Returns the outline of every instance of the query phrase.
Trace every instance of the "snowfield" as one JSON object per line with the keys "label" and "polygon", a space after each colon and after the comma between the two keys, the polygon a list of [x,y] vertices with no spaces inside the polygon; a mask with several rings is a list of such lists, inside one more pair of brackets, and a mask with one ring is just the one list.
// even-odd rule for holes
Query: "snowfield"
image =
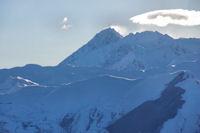
{"label": "snowfield", "polygon": [[149,31],[128,35],[123,37],[113,29],[109,28],[102,31],[94,36],[94,38],[63,61],[56,66],[52,67],[42,67],[38,65],[30,64],[23,67],[17,67],[10,69],[0,69],[0,133],[109,133],[140,133],[200,133],[200,39],[174,39],[167,35]]}

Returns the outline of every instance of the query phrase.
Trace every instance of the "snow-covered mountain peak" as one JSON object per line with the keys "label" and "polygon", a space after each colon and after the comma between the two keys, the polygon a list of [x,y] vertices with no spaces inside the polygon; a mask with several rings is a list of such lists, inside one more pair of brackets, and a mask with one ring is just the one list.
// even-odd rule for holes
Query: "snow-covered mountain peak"
{"label": "snow-covered mountain peak", "polygon": [[136,32],[135,35],[138,36],[136,35],[140,36],[138,35],[143,36],[149,36],[147,37],[154,36],[161,36],[159,37],[163,36],[163,34],[157,31],[145,31],[141,32]]}
{"label": "snow-covered mountain peak", "polygon": [[170,40],[174,39],[166,34],[161,34],[160,32],[154,31],[145,31],[143,32],[138,32],[134,34],[134,38],[139,39],[137,40],[151,41],[166,40]]}
{"label": "snow-covered mountain peak", "polygon": [[109,29],[105,29],[95,35],[89,42],[79,49],[77,51],[67,58],[62,62],[58,65],[65,65],[63,66],[71,65],[76,66],[76,64],[72,63],[80,57],[82,56],[82,57],[87,55],[88,53],[92,53],[92,51],[97,50],[110,44],[116,43],[117,42],[123,38],[118,32],[111,28],[107,28]]}
{"label": "snow-covered mountain peak", "polygon": [[96,36],[100,36],[105,37],[106,35],[108,39],[109,36],[112,36],[118,38],[122,38],[122,35],[114,29],[112,28],[108,28],[106,29],[105,29],[96,34]]}
{"label": "snow-covered mountain peak", "polygon": [[100,67],[119,70],[126,69],[140,70],[149,69],[156,66],[159,67],[163,67],[168,65],[172,62],[176,60],[180,60],[180,57],[184,58],[192,53],[197,55],[200,51],[199,47],[200,43],[199,39],[194,40],[186,39],[174,39],[167,35],[162,34],[156,31],[155,32],[151,31],[146,31],[134,34],[132,33],[124,37],[123,37],[117,32],[114,29],[108,28],[95,35],[95,37],[85,45],[77,51],[60,63],[61,66],[65,66],[70,65],[81,67]]}
{"label": "snow-covered mountain peak", "polygon": [[116,42],[123,38],[120,34],[121,33],[119,33],[115,30],[111,28],[106,28],[108,29],[105,29],[95,35],[91,41],[90,41],[86,44],[87,46],[90,45],[90,47],[96,48],[99,47],[112,43]]}

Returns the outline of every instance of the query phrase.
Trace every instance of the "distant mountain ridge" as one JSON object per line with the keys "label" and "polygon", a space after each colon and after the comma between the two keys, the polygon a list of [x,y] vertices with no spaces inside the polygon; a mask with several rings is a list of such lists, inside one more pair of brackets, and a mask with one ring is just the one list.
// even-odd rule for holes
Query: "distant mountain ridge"
{"label": "distant mountain ridge", "polygon": [[[153,67],[157,66],[165,67],[175,60],[178,60],[183,57],[186,58],[190,58],[191,54],[194,56],[200,56],[200,47],[199,49],[200,39],[174,39],[167,35],[164,35],[158,32],[147,31],[135,34],[131,33],[127,36],[123,37],[117,32],[113,29],[109,28],[104,30],[99,33],[89,42],[59,64],[59,66],[71,65],[79,67],[101,67],[111,69],[115,69],[119,70],[128,69],[147,70]],[[188,41],[191,44],[184,43]]]}

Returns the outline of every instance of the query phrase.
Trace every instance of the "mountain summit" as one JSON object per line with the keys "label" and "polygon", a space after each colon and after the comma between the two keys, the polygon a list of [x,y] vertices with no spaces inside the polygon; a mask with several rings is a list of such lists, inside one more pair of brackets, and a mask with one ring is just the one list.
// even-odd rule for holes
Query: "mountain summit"
{"label": "mountain summit", "polygon": [[[89,42],[79,49],[74,53],[59,64],[59,65],[63,66],[71,64],[70,65],[80,66],[78,65],[81,64],[84,66],[85,63],[89,65],[88,63],[91,62],[95,62],[95,58],[93,57],[85,57],[90,53],[92,53],[92,51],[97,50],[106,46],[109,44],[118,42],[120,40],[123,38],[120,34],[113,29],[111,28],[107,28],[109,29],[104,29],[104,30],[96,34]],[[83,59],[82,61],[82,57],[90,58],[87,61]]]}

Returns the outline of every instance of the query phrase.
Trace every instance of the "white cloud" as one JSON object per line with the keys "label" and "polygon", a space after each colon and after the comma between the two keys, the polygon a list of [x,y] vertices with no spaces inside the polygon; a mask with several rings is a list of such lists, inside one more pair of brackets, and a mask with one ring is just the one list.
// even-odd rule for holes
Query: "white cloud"
{"label": "white cloud", "polygon": [[180,9],[171,9],[167,10],[158,10],[149,12],[139,15],[135,16],[129,19],[134,23],[146,25],[154,25],[162,27],[167,26],[169,24],[173,24],[185,26],[193,26],[200,25],[200,11],[190,10],[192,11]]}
{"label": "white cloud", "polygon": [[66,17],[63,18],[63,23],[66,23],[68,20],[68,18]]}
{"label": "white cloud", "polygon": [[66,17],[64,17],[62,22],[62,26],[61,29],[63,30],[67,30],[71,27],[73,26],[66,23],[68,23],[68,18]]}
{"label": "white cloud", "polygon": [[126,27],[118,25],[112,25],[109,27],[113,29],[122,35],[123,36],[127,35],[128,33],[127,29],[126,28]]}

